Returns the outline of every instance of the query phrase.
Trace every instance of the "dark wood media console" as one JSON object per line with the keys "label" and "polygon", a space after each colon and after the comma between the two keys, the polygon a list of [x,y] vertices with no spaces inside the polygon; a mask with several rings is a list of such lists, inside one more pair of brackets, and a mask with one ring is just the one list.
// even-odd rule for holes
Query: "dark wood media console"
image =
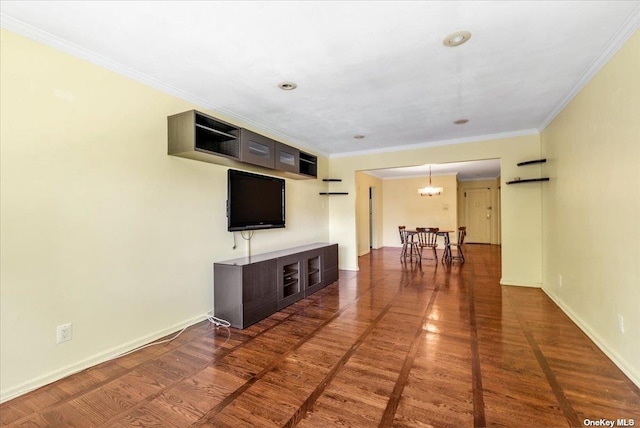
{"label": "dark wood media console", "polygon": [[308,245],[247,257],[214,263],[214,300],[215,316],[229,321],[232,327],[243,329],[334,282],[338,279],[338,244],[315,243]]}

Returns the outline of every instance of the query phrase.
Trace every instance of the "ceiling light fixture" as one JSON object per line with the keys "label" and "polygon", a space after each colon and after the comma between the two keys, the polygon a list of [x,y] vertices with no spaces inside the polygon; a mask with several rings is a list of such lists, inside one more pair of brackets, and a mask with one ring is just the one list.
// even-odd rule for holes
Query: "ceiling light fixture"
{"label": "ceiling light fixture", "polygon": [[448,47],[455,47],[460,45],[464,43],[470,39],[471,33],[467,31],[460,31],[453,33],[448,36],[443,40],[443,44]]}
{"label": "ceiling light fixture", "polygon": [[278,86],[280,89],[288,91],[293,90],[297,88],[297,84],[292,82],[282,82],[278,84]]}
{"label": "ceiling light fixture", "polygon": [[426,187],[418,189],[420,196],[430,196],[439,195],[443,192],[443,188],[441,187],[434,187],[432,186],[431,177],[431,165],[429,165],[429,185]]}
{"label": "ceiling light fixture", "polygon": [[470,121],[467,119],[460,119],[453,122],[453,123],[457,125],[460,125],[468,123]]}
{"label": "ceiling light fixture", "polygon": [[357,139],[364,139],[365,137],[364,135],[358,134],[359,135],[354,135],[354,137],[352,138]]}

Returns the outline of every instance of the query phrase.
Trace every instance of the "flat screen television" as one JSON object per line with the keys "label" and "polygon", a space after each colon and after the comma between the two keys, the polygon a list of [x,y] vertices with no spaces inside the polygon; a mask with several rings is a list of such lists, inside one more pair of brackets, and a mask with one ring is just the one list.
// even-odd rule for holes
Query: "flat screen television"
{"label": "flat screen television", "polygon": [[285,179],[271,177],[230,169],[228,173],[228,188],[227,207],[228,231],[236,231],[279,228],[285,228]]}

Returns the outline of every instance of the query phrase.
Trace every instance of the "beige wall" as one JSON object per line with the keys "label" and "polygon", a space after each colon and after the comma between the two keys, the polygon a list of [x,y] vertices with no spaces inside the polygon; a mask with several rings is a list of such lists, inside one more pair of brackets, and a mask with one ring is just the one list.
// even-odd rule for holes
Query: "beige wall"
{"label": "beige wall", "polygon": [[[551,179],[543,191],[544,270],[544,289],[640,387],[640,224],[638,220],[640,209],[640,31],[632,37],[542,133],[543,154],[549,159],[542,171]],[[624,334],[619,329],[618,315],[624,318]],[[559,274],[563,279],[560,287]]]}
{"label": "beige wall", "polygon": [[[356,219],[357,229],[358,255],[362,255],[367,254],[370,250],[369,246],[375,249],[379,248],[383,246],[383,184],[382,180],[364,172],[356,172]],[[373,222],[372,239],[370,239],[369,216],[369,188],[372,188],[373,202]]]}
{"label": "beige wall", "polygon": [[[2,400],[95,363],[176,329],[213,308],[212,262],[247,255],[247,243],[238,236],[238,250],[232,250],[233,235],[225,230],[226,167],[167,156],[167,115],[198,107],[66,54],[3,30],[1,36],[0,103],[0,220],[1,294],[0,305],[0,395]],[[287,180],[287,229],[255,232],[251,252],[256,253],[313,242],[329,240],[327,199],[317,194],[325,188],[320,180]],[[55,345],[56,325],[73,322],[73,341]],[[319,176],[327,176],[327,159],[321,158]]]}
{"label": "beige wall", "polygon": [[409,230],[418,227],[438,227],[443,230],[455,230],[456,226],[457,201],[456,194],[456,175],[447,176],[432,176],[432,184],[436,187],[444,187],[441,195],[429,197],[419,195],[418,189],[427,186],[429,182],[429,177],[389,179],[384,179],[384,200],[383,205],[384,221],[384,246],[399,247],[400,243],[398,232],[398,225],[405,225]]}
{"label": "beige wall", "polygon": [[500,178],[496,179],[490,180],[458,181],[458,226],[466,226],[466,206],[465,191],[473,189],[490,189],[491,205],[492,206],[490,224],[491,232],[490,243],[496,245],[500,245],[500,231],[501,227],[500,208]]}

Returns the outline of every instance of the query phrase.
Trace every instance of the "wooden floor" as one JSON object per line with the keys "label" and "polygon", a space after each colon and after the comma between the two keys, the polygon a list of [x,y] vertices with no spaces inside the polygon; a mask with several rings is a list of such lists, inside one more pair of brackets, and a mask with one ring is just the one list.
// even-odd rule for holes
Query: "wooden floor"
{"label": "wooden floor", "polygon": [[500,286],[500,248],[493,246],[467,245],[467,263],[448,266],[431,262],[401,264],[398,249],[380,249],[360,258],[360,272],[341,271],[339,281],[246,330],[217,328],[205,321],[189,329],[170,344],[153,346],[95,367],[0,405],[0,419],[3,426],[112,427],[206,427],[339,426],[456,427],[489,426],[528,427],[584,426],[586,420],[631,420],[640,425],[640,392],[539,289]]}

